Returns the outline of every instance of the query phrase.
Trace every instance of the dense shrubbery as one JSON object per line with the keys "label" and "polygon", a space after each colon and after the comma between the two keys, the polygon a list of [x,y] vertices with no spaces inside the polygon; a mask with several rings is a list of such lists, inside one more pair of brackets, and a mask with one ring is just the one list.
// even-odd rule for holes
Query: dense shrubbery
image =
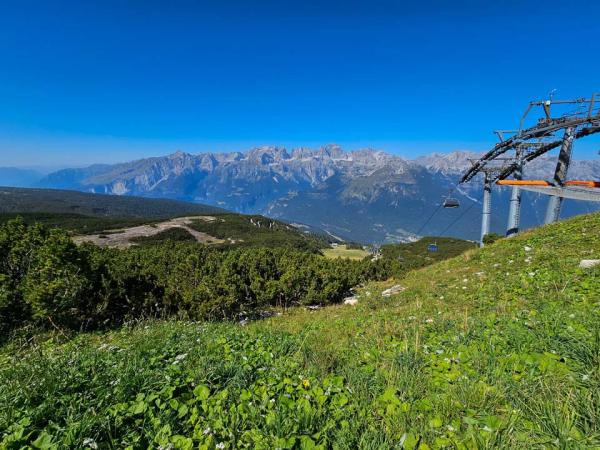
{"label": "dense shrubbery", "polygon": [[356,285],[367,280],[389,278],[395,266],[391,261],[371,261],[329,260],[319,255],[292,249],[251,248],[222,251],[197,244],[168,242],[163,244],[124,250],[99,248],[92,245],[76,246],[64,231],[37,225],[27,225],[21,220],[14,220],[0,227],[0,331],[5,332],[25,323],[35,323],[47,326],[88,329],[116,324],[133,318],[174,316],[189,319],[229,319],[241,312],[276,306],[338,303]]}
{"label": "dense shrubbery", "polygon": [[194,220],[190,227],[196,230],[227,241],[221,248],[229,248],[233,245],[237,247],[277,247],[294,248],[309,252],[318,253],[320,249],[329,246],[330,240],[324,236],[311,233],[305,233],[291,225],[258,215],[222,214],[217,214],[214,221]]}
{"label": "dense shrubbery", "polygon": [[487,233],[483,238],[483,243],[484,245],[488,245],[492,244],[498,240],[502,238],[502,236],[496,233]]}

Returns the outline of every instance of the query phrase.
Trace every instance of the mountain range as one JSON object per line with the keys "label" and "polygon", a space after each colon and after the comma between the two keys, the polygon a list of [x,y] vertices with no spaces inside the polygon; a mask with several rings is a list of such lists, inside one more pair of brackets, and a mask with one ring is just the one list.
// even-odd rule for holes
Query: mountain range
{"label": "mountain range", "polygon": [[[461,174],[479,154],[464,151],[445,154],[434,154],[412,160],[370,149],[347,152],[337,145],[328,145],[317,149],[300,148],[289,150],[279,147],[262,147],[243,152],[191,154],[179,151],[170,155],[111,165],[93,165],[85,168],[65,169],[49,174],[37,183],[37,187],[65,189],[107,194],[167,198],[211,205],[242,213],[262,214],[294,223],[304,224],[319,228],[334,236],[362,242],[393,242],[410,240],[416,235],[448,235],[473,239],[479,238],[481,183],[477,181],[460,186],[450,194],[461,202],[461,208],[454,210],[439,208],[440,202],[449,195]],[[522,221],[524,228],[540,223],[544,216],[547,199],[537,194],[524,193]],[[503,234],[508,208],[509,189],[494,188],[492,230]],[[586,179],[600,179],[600,160],[584,161],[573,161],[570,171],[571,178]],[[556,158],[538,158],[526,167],[526,177],[551,179]],[[564,203],[563,217],[599,209],[597,204],[569,200]]]}

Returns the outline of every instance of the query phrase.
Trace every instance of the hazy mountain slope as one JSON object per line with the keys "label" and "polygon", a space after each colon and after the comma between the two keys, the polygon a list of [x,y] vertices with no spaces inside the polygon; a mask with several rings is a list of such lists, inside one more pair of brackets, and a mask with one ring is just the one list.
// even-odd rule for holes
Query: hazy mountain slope
{"label": "hazy mountain slope", "polygon": [[34,170],[9,167],[0,167],[0,186],[24,187],[28,187],[32,186],[41,180],[44,176],[42,173]]}
{"label": "hazy mountain slope", "polygon": [[[40,186],[65,188],[91,192],[175,199],[217,205],[236,212],[264,214],[288,221],[305,223],[346,239],[368,242],[391,242],[405,240],[414,234],[444,234],[473,239],[478,237],[480,206],[474,203],[481,197],[481,185],[478,181],[462,186],[451,195],[461,200],[462,208],[455,210],[442,210],[423,228],[424,224],[470,164],[469,159],[477,157],[476,153],[460,152],[432,155],[411,161],[383,152],[368,149],[359,151],[346,152],[334,144],[317,149],[298,148],[290,151],[277,147],[260,147],[247,152],[190,154],[179,152],[163,157],[151,158],[115,165],[97,165],[82,169],[68,169],[51,174],[40,182]],[[509,189],[494,189],[492,230],[503,233],[508,209]],[[546,199],[536,195],[524,195],[523,226],[539,224],[544,215]],[[577,178],[600,179],[600,161],[575,161],[570,173]],[[528,165],[526,171],[530,177],[551,178],[554,168],[554,158],[545,158]],[[596,205],[582,202],[566,201],[564,211],[564,217],[596,210]]]}

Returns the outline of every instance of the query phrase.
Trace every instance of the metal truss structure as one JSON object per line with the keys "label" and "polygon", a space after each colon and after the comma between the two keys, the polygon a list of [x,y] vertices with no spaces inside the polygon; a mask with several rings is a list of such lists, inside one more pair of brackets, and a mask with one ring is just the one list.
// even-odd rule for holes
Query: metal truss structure
{"label": "metal truss structure", "polygon": [[[567,139],[572,141],[600,132],[600,93],[595,93],[588,99],[532,101],[521,118],[519,130],[500,130],[494,131],[501,140],[462,176],[460,183],[468,182],[479,173],[487,163],[512,150],[517,153],[522,151],[522,156],[509,165],[504,172],[498,174],[497,179],[505,179],[518,170],[520,164],[525,164],[550,151],[563,145]],[[530,113],[535,107],[543,107],[544,116],[533,127],[524,128],[525,121]],[[551,105],[568,105],[570,104],[578,106],[575,110],[557,117],[552,117],[551,110]],[[564,134],[561,138],[557,138],[557,134],[563,130]]]}
{"label": "metal truss structure", "polygon": [[[499,130],[495,131],[500,140],[495,146],[478,160],[472,162],[472,167],[465,172],[459,183],[469,182],[479,174],[484,174],[484,199],[482,223],[482,238],[489,230],[491,182],[513,186],[512,191],[507,236],[517,234],[519,227],[520,205],[521,201],[520,190],[523,189],[550,195],[546,218],[547,224],[558,220],[563,198],[600,201],[600,187],[594,181],[575,184],[567,183],[567,172],[570,164],[573,145],[574,141],[600,132],[600,93],[594,93],[589,99],[583,98],[568,100],[553,100],[551,95],[549,100],[531,102],[522,117],[517,130]],[[559,147],[560,151],[553,179],[545,185],[526,182],[521,182],[523,165]],[[533,126],[524,127],[531,112],[541,109],[543,114]],[[552,115],[552,109],[568,107],[572,105],[574,109],[557,116]],[[507,153],[514,155],[510,158],[504,157]],[[496,165],[498,161],[504,161],[501,166]],[[505,180],[512,175],[514,180]]]}

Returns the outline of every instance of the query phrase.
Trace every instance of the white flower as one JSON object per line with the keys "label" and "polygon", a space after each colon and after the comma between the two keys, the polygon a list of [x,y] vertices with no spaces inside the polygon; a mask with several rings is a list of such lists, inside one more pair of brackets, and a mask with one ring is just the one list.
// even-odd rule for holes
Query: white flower
{"label": "white flower", "polygon": [[487,432],[491,432],[493,431],[490,427],[486,425],[486,426],[483,427],[483,431]]}
{"label": "white flower", "polygon": [[217,444],[216,447],[218,449],[223,449],[225,448],[225,444],[222,442],[221,442]]}
{"label": "white flower", "polygon": [[431,318],[429,318],[424,321],[427,323],[432,323],[435,321]]}
{"label": "white flower", "polygon": [[208,427],[202,431],[204,435],[208,435],[212,433],[212,431],[210,427]]}
{"label": "white flower", "polygon": [[85,438],[83,442],[84,447],[87,447],[94,450],[98,448],[98,446],[94,439],[90,438]]}
{"label": "white flower", "polygon": [[181,361],[187,357],[187,353],[182,353],[184,354],[180,354],[175,357],[175,361],[179,362],[180,361]]}
{"label": "white flower", "polygon": [[585,374],[582,376],[582,381],[587,381],[589,379],[589,375]]}
{"label": "white flower", "polygon": [[529,252],[533,249],[531,247],[527,246],[525,246],[524,249],[525,252]]}
{"label": "white flower", "polygon": [[462,281],[463,283],[467,283],[468,281],[467,277],[466,279],[465,277]]}

